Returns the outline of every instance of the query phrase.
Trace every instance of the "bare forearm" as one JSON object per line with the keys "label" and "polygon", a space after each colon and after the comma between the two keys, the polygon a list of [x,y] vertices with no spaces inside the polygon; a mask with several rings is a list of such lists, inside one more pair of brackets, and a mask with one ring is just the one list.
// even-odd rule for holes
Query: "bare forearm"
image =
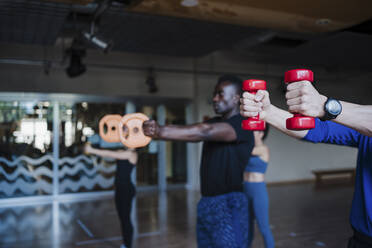
{"label": "bare forearm", "polygon": [[244,91],[241,101],[241,115],[245,117],[253,117],[258,115],[259,113],[261,118],[273,126],[280,131],[288,135],[299,139],[305,137],[308,131],[294,131],[286,129],[286,119],[287,119],[293,116],[290,112],[280,109],[270,103],[269,93],[265,90],[260,90],[254,95]]}
{"label": "bare forearm", "polygon": [[301,138],[305,137],[308,132],[308,130],[300,131],[296,131],[288,130],[286,127],[286,119],[291,117],[294,115],[273,105],[270,105],[270,107],[267,111],[267,114],[265,120],[266,121],[280,131],[286,134],[295,138],[301,139]]}
{"label": "bare forearm", "polygon": [[200,128],[200,126],[204,124],[201,124],[197,125],[186,126],[176,125],[172,125],[160,126],[159,129],[159,133],[157,139],[166,140],[182,141],[193,142],[199,142],[205,140],[208,136],[208,126],[204,127]]}
{"label": "bare forearm", "polygon": [[342,107],[342,111],[340,115],[335,119],[333,121],[340,124],[347,126],[367,136],[372,137],[372,105],[360,105],[341,101]]}
{"label": "bare forearm", "polygon": [[131,154],[129,151],[114,151],[99,149],[91,148],[89,152],[89,153],[103,157],[105,157],[122,160],[126,160],[130,158]]}
{"label": "bare forearm", "polygon": [[197,124],[184,126],[176,125],[172,125],[160,126],[156,139],[169,140],[184,141],[189,142],[212,141],[231,142],[236,140],[236,134],[233,128],[229,124],[225,123],[216,123],[212,124],[202,123]]}

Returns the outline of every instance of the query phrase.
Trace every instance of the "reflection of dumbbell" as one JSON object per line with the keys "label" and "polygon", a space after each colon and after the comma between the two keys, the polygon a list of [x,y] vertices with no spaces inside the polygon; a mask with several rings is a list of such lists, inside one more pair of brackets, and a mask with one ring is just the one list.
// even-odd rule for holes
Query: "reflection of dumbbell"
{"label": "reflection of dumbbell", "polygon": [[[243,91],[247,91],[252,94],[256,94],[258,90],[266,90],[266,81],[262,80],[250,79],[249,80],[245,80],[243,83],[243,88],[242,86]],[[242,121],[242,128],[245,130],[264,130],[266,125],[265,126],[265,121],[259,119],[259,113],[257,116],[248,118]]]}
{"label": "reflection of dumbbell", "polygon": [[147,116],[141,113],[135,113],[131,114],[127,114],[122,117],[119,115],[107,115],[103,117],[100,121],[99,126],[99,132],[102,139],[108,142],[120,142],[127,147],[132,148],[136,148],[145,146],[151,141],[150,137],[144,135],[142,127],[143,122],[149,120]]}
{"label": "reflection of dumbbell", "polygon": [[[315,122],[314,118],[295,113],[293,117],[286,120],[286,128],[290,130],[304,130],[311,129],[315,127]],[[287,85],[288,84],[295,82],[304,80],[312,82],[314,81],[314,76],[312,71],[311,70],[303,69],[296,69],[294,70],[290,70],[286,72],[285,73],[284,81]]]}

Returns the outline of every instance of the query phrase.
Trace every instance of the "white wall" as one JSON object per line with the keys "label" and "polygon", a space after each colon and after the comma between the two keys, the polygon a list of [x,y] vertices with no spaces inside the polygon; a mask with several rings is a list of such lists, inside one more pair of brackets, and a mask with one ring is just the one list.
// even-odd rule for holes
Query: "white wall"
{"label": "white wall", "polygon": [[[224,72],[234,72],[240,74],[246,79],[250,77],[265,79],[268,83],[272,101],[277,106],[285,108],[282,80],[284,71],[296,67],[287,65],[281,65],[261,64],[239,58],[230,57],[223,53],[215,53],[209,56],[197,59],[113,53],[104,56],[95,51],[90,51],[85,61],[114,68],[106,68],[102,66],[88,67],[88,72],[80,77],[73,79],[67,77],[62,66],[56,65],[51,71],[49,75],[44,75],[42,67],[31,65],[0,64],[0,91],[43,92],[50,92],[111,95],[116,96],[150,96],[145,85],[146,72],[144,68],[151,66],[163,69],[156,72],[156,81],[160,91],[150,97],[188,98],[192,100],[188,121],[201,121],[204,116],[213,116],[213,111],[211,105],[211,97],[218,74]],[[307,143],[290,138],[272,129],[267,141],[271,151],[271,160],[267,176],[269,182],[307,179],[312,178],[311,170],[323,168],[339,168],[355,166],[356,157],[356,149],[329,145]],[[345,71],[329,72],[326,68],[312,67],[315,73],[316,83],[320,91],[337,98],[367,104],[372,104],[371,92],[372,88],[371,72]],[[2,46],[1,58],[31,59],[42,60],[42,49],[22,46]],[[190,188],[198,188],[199,178],[200,144],[192,144],[187,147],[193,153],[188,165],[192,167],[191,173],[192,177]],[[53,50],[48,53],[50,59],[56,61],[60,60],[58,51]]]}
{"label": "white wall", "polygon": [[343,168],[354,167],[356,164],[356,159],[357,149],[326,144],[315,144],[291,138],[272,128],[267,138],[267,144],[270,149],[270,153],[271,157],[267,173],[267,181],[269,182],[292,181],[313,178],[310,170],[318,169]]}

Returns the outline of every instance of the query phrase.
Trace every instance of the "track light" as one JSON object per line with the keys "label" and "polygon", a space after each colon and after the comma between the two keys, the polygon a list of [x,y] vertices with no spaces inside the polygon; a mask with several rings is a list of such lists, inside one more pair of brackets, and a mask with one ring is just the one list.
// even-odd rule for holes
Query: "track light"
{"label": "track light", "polygon": [[44,71],[45,75],[49,75],[51,67],[52,67],[52,65],[51,61],[45,60],[43,66],[44,67]]}
{"label": "track light", "polygon": [[83,63],[82,65],[82,56],[83,58],[86,54],[86,53],[85,49],[71,47],[70,49],[65,52],[69,55],[70,55],[70,63],[66,70],[67,75],[72,78],[75,77],[76,77],[86,72],[86,67]]}
{"label": "track light", "polygon": [[145,83],[148,85],[149,89],[149,93],[156,93],[158,90],[155,80],[155,78],[153,74],[153,68],[149,68],[148,71],[148,75]]}
{"label": "track light", "polygon": [[95,35],[97,34],[86,32],[88,31],[83,31],[83,34],[84,38],[96,47],[100,49],[101,50],[106,53],[112,48],[113,44],[111,41],[105,41],[101,38],[99,38]]}

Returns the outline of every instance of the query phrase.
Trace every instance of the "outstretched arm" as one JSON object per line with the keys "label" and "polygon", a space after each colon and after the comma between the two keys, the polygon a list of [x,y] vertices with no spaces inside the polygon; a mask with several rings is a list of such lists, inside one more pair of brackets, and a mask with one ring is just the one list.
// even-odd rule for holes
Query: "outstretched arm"
{"label": "outstretched arm", "polygon": [[146,136],[149,136],[155,139],[167,140],[184,141],[191,142],[208,141],[212,141],[231,142],[236,140],[237,136],[235,131],[233,127],[227,123],[201,123],[190,125],[168,125],[160,126],[153,120],[144,122],[143,127],[144,132]]}
{"label": "outstretched arm", "polygon": [[84,148],[84,151],[89,154],[92,154],[97,155],[102,157],[106,157],[121,160],[129,160],[131,163],[136,164],[137,162],[138,157],[136,152],[133,150],[115,150],[115,151],[103,149],[99,149],[93,148],[90,144],[86,144]]}
{"label": "outstretched arm", "polygon": [[[276,107],[270,103],[269,92],[261,90],[255,95],[245,92],[241,100],[241,114],[246,117],[251,117],[255,116],[259,113],[261,118],[274,126],[274,127],[287,134],[294,137],[299,138],[305,137],[308,131],[293,131],[286,129],[285,119],[292,117],[291,112],[299,113],[308,116],[320,118],[324,116],[324,105],[327,99],[327,97],[319,93],[309,81],[299,81],[288,85],[287,88],[286,98],[289,112]],[[341,102],[343,109],[340,115],[332,121],[343,125],[353,129],[367,136],[372,136],[372,105],[360,105],[342,101]]]}
{"label": "outstretched arm", "polygon": [[245,117],[253,117],[259,114],[261,119],[266,121],[280,131],[292,137],[301,139],[306,136],[308,130],[302,131],[294,131],[286,129],[286,119],[292,117],[293,115],[287,111],[281,109],[271,104],[268,91],[264,90],[260,90],[254,95],[244,91],[241,101],[241,105],[240,107],[241,111],[241,115]]}

